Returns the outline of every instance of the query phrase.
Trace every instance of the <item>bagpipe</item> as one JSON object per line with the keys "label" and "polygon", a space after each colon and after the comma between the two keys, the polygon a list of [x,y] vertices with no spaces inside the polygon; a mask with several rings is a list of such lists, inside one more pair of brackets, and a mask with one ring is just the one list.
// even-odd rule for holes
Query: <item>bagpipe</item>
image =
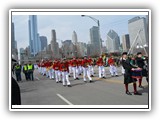
{"label": "bagpipe", "polygon": [[137,79],[141,79],[142,77],[142,69],[140,68],[136,68],[133,70],[131,70],[131,77]]}

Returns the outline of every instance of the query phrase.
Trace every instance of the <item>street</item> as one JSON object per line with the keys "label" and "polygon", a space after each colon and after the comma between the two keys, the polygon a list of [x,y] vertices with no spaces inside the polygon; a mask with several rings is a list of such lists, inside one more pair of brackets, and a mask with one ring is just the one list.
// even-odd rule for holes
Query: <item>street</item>
{"label": "street", "polygon": [[[119,66],[118,71],[119,76],[117,77],[112,77],[109,73],[109,67],[106,67],[107,78],[105,79],[99,79],[98,76],[98,72],[96,67],[95,70],[96,73],[92,83],[89,83],[89,81],[86,83],[83,82],[82,75],[80,76],[80,80],[73,80],[73,77],[69,77],[72,87],[64,87],[62,83],[58,83],[57,84],[55,80],[51,80],[45,76],[43,76],[39,74],[37,68],[34,73],[35,80],[33,81],[27,81],[24,79],[24,75],[22,72],[22,82],[18,83],[20,87],[21,93],[21,99],[22,105],[148,105],[148,84],[145,79],[144,77],[141,84],[145,87],[143,88],[139,88],[138,85],[138,81],[137,84],[137,90],[143,94],[140,96],[132,94],[133,95],[127,95],[125,94],[125,90],[123,82],[123,76],[121,73],[121,69]],[[129,90],[133,93],[133,86],[131,83],[129,86]]]}

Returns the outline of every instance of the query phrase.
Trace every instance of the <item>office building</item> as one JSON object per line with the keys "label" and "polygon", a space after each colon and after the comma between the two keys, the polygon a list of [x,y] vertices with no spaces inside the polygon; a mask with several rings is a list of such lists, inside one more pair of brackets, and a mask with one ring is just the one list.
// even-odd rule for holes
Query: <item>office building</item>
{"label": "office building", "polygon": [[130,48],[130,43],[129,34],[124,34],[126,35],[122,35],[122,47],[124,52],[128,52],[128,51]]}
{"label": "office building", "polygon": [[48,42],[47,41],[47,37],[45,36],[41,36],[39,37],[40,39],[41,47],[41,51],[45,49],[43,48],[47,48]]}
{"label": "office building", "polygon": [[53,29],[51,32],[51,38],[52,36],[51,43],[51,48],[52,54],[54,57],[55,58],[59,58],[60,57],[59,54],[59,45],[57,41],[56,35],[56,31]]}
{"label": "office building", "polygon": [[114,30],[110,30],[107,34],[107,41],[106,42],[107,50],[109,53],[114,52],[119,52],[120,48],[119,50],[120,46],[120,39],[118,35]]}
{"label": "office building", "polygon": [[90,37],[91,43],[93,47],[93,56],[99,56],[101,53],[101,43],[99,31],[99,27],[95,26],[93,26],[90,30]]}
{"label": "office building", "polygon": [[147,43],[148,45],[148,37],[147,32],[148,34],[147,29],[147,27],[146,18],[137,16],[138,17],[135,17],[129,20],[128,23],[128,27],[130,39],[130,47],[134,49],[130,52],[132,53],[133,53],[133,54],[137,52],[138,51],[135,51],[137,46],[141,46],[143,48],[144,45],[145,47]]}
{"label": "office building", "polygon": [[36,56],[37,53],[41,50],[40,45],[41,47],[40,43],[39,34],[38,35],[37,24],[37,16],[35,15],[29,15],[29,22],[28,20],[29,28],[29,40],[30,52],[31,56]]}

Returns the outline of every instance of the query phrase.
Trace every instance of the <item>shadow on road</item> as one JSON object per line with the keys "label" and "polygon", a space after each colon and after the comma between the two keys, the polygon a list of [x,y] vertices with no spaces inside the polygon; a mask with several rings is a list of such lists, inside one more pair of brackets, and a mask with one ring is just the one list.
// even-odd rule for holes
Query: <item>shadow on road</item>
{"label": "shadow on road", "polygon": [[138,90],[138,92],[143,93],[149,93],[149,86],[148,85],[143,88],[145,89]]}

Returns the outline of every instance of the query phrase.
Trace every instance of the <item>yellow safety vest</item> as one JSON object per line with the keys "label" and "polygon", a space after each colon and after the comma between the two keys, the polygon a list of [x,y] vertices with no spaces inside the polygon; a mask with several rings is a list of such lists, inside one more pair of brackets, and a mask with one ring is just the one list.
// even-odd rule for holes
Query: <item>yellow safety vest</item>
{"label": "yellow safety vest", "polygon": [[28,70],[32,70],[33,69],[33,65],[28,65]]}
{"label": "yellow safety vest", "polygon": [[27,71],[27,65],[25,65],[24,68],[25,71]]}
{"label": "yellow safety vest", "polygon": [[17,69],[20,69],[20,66],[18,65],[14,67]]}

